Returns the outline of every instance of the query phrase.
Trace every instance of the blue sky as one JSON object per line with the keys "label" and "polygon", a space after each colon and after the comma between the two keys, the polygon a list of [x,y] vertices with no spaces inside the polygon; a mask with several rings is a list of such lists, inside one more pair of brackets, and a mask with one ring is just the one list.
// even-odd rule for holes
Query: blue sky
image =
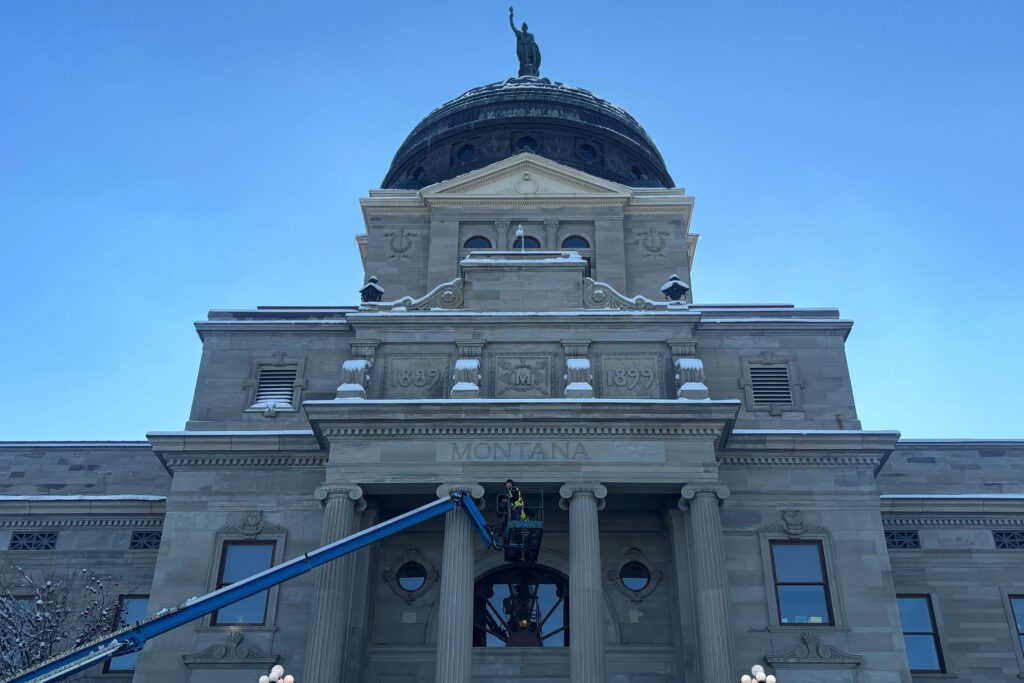
{"label": "blue sky", "polygon": [[[363,229],[356,199],[379,184],[403,136],[433,107],[471,87],[512,76],[517,66],[505,3],[488,1],[355,3],[189,0],[139,2],[7,0],[0,5],[0,285],[4,310],[0,330],[5,386],[0,395],[0,439],[135,439],[150,430],[181,429],[187,417],[201,347],[191,324],[211,309],[276,304],[351,304],[362,277],[353,237]],[[803,306],[834,306],[856,323],[847,347],[859,412],[866,429],[898,428],[908,437],[1024,437],[1021,415],[1024,278],[1021,274],[1024,135],[1024,3],[1015,1],[601,2],[529,0],[516,5],[544,52],[543,75],[586,88],[629,109],[655,138],[677,183],[698,197],[692,227],[702,235],[692,280],[698,302],[790,302]]]}

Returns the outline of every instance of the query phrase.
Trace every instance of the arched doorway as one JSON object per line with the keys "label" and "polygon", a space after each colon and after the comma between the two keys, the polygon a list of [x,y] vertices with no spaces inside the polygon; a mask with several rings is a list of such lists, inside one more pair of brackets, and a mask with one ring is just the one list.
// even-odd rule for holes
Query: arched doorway
{"label": "arched doorway", "polygon": [[569,625],[568,580],[558,572],[538,565],[506,565],[485,575],[476,582],[474,593],[474,622],[473,643],[475,647],[565,647],[569,645]]}

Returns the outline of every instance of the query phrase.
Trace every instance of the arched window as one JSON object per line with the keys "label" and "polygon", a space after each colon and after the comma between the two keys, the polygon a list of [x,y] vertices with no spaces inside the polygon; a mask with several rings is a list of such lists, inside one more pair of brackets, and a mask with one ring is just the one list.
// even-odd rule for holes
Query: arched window
{"label": "arched window", "polygon": [[574,235],[564,239],[561,246],[564,248],[583,249],[590,249],[590,244],[583,236]]}
{"label": "arched window", "polygon": [[569,643],[568,581],[563,575],[538,565],[506,565],[476,581],[474,595],[474,620],[473,643],[475,647],[567,647]]}
{"label": "arched window", "polygon": [[492,247],[492,243],[488,238],[481,236],[472,236],[465,241],[464,248],[479,249],[486,249]]}
{"label": "arched window", "polygon": [[531,236],[526,236],[521,238],[518,238],[514,241],[513,248],[518,249],[522,248],[525,241],[525,248],[530,249],[537,249],[541,248],[541,244],[539,240]]}

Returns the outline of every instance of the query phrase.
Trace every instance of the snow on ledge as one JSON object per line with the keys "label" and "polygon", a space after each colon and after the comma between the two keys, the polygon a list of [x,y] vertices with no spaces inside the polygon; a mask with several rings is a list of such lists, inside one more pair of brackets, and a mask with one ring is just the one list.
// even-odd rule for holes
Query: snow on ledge
{"label": "snow on ledge", "polygon": [[1024,493],[965,493],[951,494],[884,494],[880,495],[880,499],[887,500],[1001,500],[1020,500],[1024,501]]}
{"label": "snow on ledge", "polygon": [[17,501],[154,501],[159,502],[166,501],[166,496],[152,495],[124,494],[122,495],[0,495],[0,502]]}

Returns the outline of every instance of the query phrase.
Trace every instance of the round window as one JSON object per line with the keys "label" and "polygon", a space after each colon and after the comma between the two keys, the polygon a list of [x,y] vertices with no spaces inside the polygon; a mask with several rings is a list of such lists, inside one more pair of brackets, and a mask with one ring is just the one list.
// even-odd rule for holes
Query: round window
{"label": "round window", "polygon": [[475,146],[471,144],[467,144],[460,147],[456,153],[457,160],[464,163],[470,161],[474,158],[476,153]]}
{"label": "round window", "polygon": [[427,573],[424,567],[420,564],[416,562],[407,562],[400,567],[396,574],[396,580],[400,588],[407,592],[414,592],[422,587],[426,583]]}
{"label": "round window", "polygon": [[535,138],[529,136],[525,136],[518,139],[515,145],[516,152],[527,152],[538,153],[539,145]]}
{"label": "round window", "polygon": [[589,163],[595,161],[597,157],[597,152],[595,148],[588,144],[583,144],[578,147],[576,151],[578,157],[582,160]]}
{"label": "round window", "polygon": [[647,180],[649,176],[643,168],[639,166],[631,166],[630,172],[634,179],[639,180]]}
{"label": "round window", "polygon": [[629,561],[621,568],[619,573],[622,584],[628,589],[632,591],[640,591],[647,587],[650,581],[651,574],[649,569],[641,563],[636,561]]}
{"label": "round window", "polygon": [[421,166],[417,166],[409,170],[407,177],[420,182],[422,182],[424,178],[426,173],[425,169]]}

